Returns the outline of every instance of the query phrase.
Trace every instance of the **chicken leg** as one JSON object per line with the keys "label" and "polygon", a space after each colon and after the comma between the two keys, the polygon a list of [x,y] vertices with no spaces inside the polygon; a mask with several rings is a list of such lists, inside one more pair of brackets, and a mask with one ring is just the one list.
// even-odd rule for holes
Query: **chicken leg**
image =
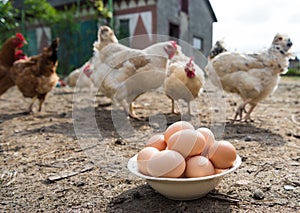
{"label": "chicken leg", "polygon": [[255,106],[252,109],[252,106],[250,110],[252,111],[247,112],[245,108],[246,106],[252,99],[248,99],[245,101],[240,105],[239,106],[236,111],[235,116],[232,122],[233,124],[237,119],[238,116],[242,122],[243,114],[243,112],[246,112],[247,113],[245,117],[246,118],[247,116],[247,119],[250,119],[250,114],[253,110]]}
{"label": "chicken leg", "polygon": [[171,99],[172,103],[172,113],[177,115],[181,113],[179,111],[175,109],[175,100],[169,97]]}
{"label": "chicken leg", "polygon": [[190,101],[187,102],[188,106],[188,114],[191,116],[193,116],[192,112],[191,107]]}
{"label": "chicken leg", "polygon": [[130,117],[137,120],[141,120],[142,119],[138,117],[134,110],[134,105],[132,101],[129,106],[129,112],[128,113]]}
{"label": "chicken leg", "polygon": [[251,120],[250,115],[255,107],[256,107],[256,104],[250,104],[251,106],[249,110],[244,118],[244,119],[247,123],[248,120],[252,121],[252,118]]}
{"label": "chicken leg", "polygon": [[42,108],[42,106],[45,100],[46,94],[40,94],[38,97],[39,101],[39,105],[38,112],[41,112]]}
{"label": "chicken leg", "polygon": [[138,120],[142,120],[142,119],[138,117],[134,110],[134,106],[133,102],[134,101],[130,102],[129,106],[126,100],[123,100],[120,102],[124,110],[128,115],[131,118]]}
{"label": "chicken leg", "polygon": [[28,112],[29,114],[33,112],[33,108],[32,110],[33,106],[33,105],[37,98],[37,96],[34,96],[32,99],[31,104],[29,106]]}

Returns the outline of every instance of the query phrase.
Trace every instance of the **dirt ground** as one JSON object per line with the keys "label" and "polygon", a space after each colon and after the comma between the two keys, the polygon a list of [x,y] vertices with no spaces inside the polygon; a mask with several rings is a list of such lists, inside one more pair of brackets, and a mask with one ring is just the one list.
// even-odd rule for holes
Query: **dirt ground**
{"label": "dirt ground", "polygon": [[[224,94],[220,99],[214,100],[208,95],[213,93],[210,88],[206,88],[201,96],[196,99],[193,106],[193,116],[170,115],[171,103],[160,91],[153,91],[140,96],[135,105],[137,113],[146,119],[140,121],[124,119],[123,111],[100,94],[94,102],[89,96],[89,91],[74,92],[72,88],[55,88],[47,98],[42,112],[31,115],[25,113],[31,100],[25,100],[17,89],[13,88],[0,98],[0,206],[1,212],[155,212],[300,212],[300,80],[284,78],[275,93],[257,106],[253,113],[254,122],[246,123],[242,122],[230,123],[240,98],[231,94]],[[224,139],[233,143],[242,159],[242,164],[235,172],[225,176],[216,189],[203,198],[190,201],[178,201],[170,200],[157,193],[142,179],[131,174],[126,167],[128,159],[137,153],[153,133],[162,131],[170,124],[181,119],[190,121],[196,127],[205,126],[215,130],[219,139]],[[179,105],[182,110],[187,110]]]}

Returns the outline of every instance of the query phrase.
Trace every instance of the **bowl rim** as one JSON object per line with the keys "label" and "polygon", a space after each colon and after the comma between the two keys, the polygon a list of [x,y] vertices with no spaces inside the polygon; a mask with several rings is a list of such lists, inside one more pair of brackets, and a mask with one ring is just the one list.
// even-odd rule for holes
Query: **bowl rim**
{"label": "bowl rim", "polygon": [[199,181],[213,179],[221,177],[227,174],[232,172],[238,168],[241,165],[242,161],[240,156],[238,154],[236,157],[233,167],[225,171],[218,174],[211,175],[202,177],[192,178],[174,178],[156,177],[148,176],[143,174],[138,171],[137,160],[137,155],[139,154],[137,154],[132,157],[129,160],[127,164],[127,169],[128,167],[129,171],[137,176],[138,176],[147,180],[165,181],[182,182],[186,182]]}

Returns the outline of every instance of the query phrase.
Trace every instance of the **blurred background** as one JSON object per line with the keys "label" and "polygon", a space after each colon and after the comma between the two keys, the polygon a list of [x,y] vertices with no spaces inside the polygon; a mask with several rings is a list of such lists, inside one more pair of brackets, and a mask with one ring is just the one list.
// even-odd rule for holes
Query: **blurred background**
{"label": "blurred background", "polygon": [[[23,49],[26,54],[30,56],[38,53],[56,37],[60,37],[61,43],[59,50],[59,57],[60,61],[57,73],[61,76],[65,76],[75,68],[79,67],[91,57],[93,53],[93,43],[97,38],[97,33],[99,25],[107,25],[113,28],[118,39],[128,38],[123,41],[125,45],[135,48],[143,48],[155,42],[156,38],[153,34],[166,35],[180,42],[181,40],[191,45],[197,50],[207,56],[208,53],[212,46],[212,32],[213,24],[217,19],[211,6],[209,0],[201,1],[194,5],[189,5],[189,0],[184,0],[180,1],[176,0],[167,1],[161,0],[65,0],[16,0],[10,1],[4,0],[0,0],[0,11],[1,15],[0,24],[0,33],[1,37],[0,46],[10,36],[20,31],[27,38],[28,44]],[[138,37],[137,35],[149,35],[147,36]],[[129,38],[134,36],[134,40]]]}
{"label": "blurred background", "polygon": [[[135,48],[142,48],[156,42],[156,37],[154,34],[169,36],[171,40],[183,41],[192,46],[197,51],[206,56],[214,43],[222,35],[227,36],[226,32],[233,32],[234,27],[226,27],[226,17],[232,17],[235,13],[230,10],[230,1],[227,5],[227,9],[218,2],[206,0],[199,1],[191,0],[171,0],[167,1],[161,0],[10,0],[0,0],[0,47],[6,39],[17,32],[21,32],[29,42],[23,49],[28,56],[38,54],[45,46],[49,45],[52,39],[59,37],[61,41],[59,52],[59,61],[58,74],[63,77],[69,74],[72,70],[81,66],[93,55],[93,43],[97,38],[98,27],[105,24],[113,28],[118,39],[125,45]],[[289,72],[290,75],[300,75],[300,69],[299,60],[296,56],[295,59],[291,60]],[[268,40],[263,42],[268,46],[272,39],[270,36],[265,36]],[[253,46],[250,42],[242,40],[243,42]],[[222,32],[217,30],[223,25]],[[149,36],[138,37],[137,35],[145,35]],[[228,45],[234,44],[231,40]],[[225,18],[223,14],[228,14]],[[233,19],[229,19],[231,24]]]}

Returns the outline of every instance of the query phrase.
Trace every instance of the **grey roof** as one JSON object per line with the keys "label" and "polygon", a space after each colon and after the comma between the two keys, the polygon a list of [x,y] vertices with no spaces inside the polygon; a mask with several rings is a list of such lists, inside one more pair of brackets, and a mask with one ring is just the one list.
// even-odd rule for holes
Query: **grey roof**
{"label": "grey roof", "polygon": [[214,22],[217,22],[217,18],[214,12],[209,0],[206,0],[206,2],[211,13],[213,18]]}

